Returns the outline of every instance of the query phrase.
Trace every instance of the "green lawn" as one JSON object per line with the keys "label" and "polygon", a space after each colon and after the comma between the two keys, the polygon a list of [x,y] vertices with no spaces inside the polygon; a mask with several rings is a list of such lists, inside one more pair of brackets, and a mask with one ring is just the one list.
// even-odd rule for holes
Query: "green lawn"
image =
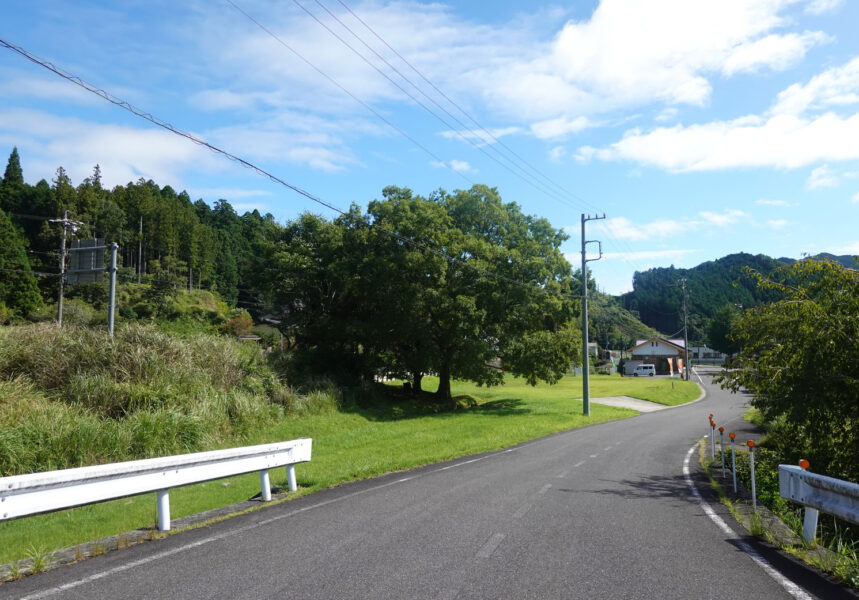
{"label": "green lawn", "polygon": [[[477,405],[469,409],[432,414],[409,402],[286,419],[247,444],[262,443],[306,437],[313,438],[313,460],[296,468],[300,488],[294,497],[353,480],[501,448],[560,431],[635,415],[635,411],[592,404],[590,417],[582,416],[581,377],[567,377],[556,385],[531,386],[510,377],[506,385],[489,389],[458,382],[453,387],[453,395],[471,397]],[[0,564],[155,524],[155,494],[149,494],[0,524]],[[171,490],[171,514],[173,519],[252,498],[260,492],[257,474],[248,475]],[[626,395],[670,405],[691,401],[700,393],[695,383],[672,380],[592,376],[590,397]],[[285,486],[284,468],[272,473],[272,484]],[[427,377],[423,389],[433,392],[438,381]]]}

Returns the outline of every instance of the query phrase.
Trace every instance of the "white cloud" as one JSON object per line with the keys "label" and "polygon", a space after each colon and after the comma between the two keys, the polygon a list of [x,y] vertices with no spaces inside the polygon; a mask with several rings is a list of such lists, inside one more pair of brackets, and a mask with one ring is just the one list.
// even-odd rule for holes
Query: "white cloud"
{"label": "white cloud", "polygon": [[813,169],[809,177],[806,182],[806,189],[811,190],[822,188],[837,187],[839,183],[839,179],[836,173],[826,165],[821,166]]}
{"label": "white cloud", "polygon": [[859,146],[854,141],[859,138],[859,112],[845,119],[830,112],[811,120],[790,115],[776,115],[765,119],[754,116],[745,117],[731,121],[719,121],[698,125],[656,128],[646,133],[639,129],[629,130],[621,140],[605,148],[581,147],[577,153],[578,160],[597,158],[605,161],[630,160],[676,172],[709,171],[732,168],[759,167],[796,168],[823,161],[842,161],[859,159]]}
{"label": "white cloud", "polygon": [[447,168],[460,173],[475,173],[476,169],[470,165],[467,161],[453,159],[448,161],[431,161],[430,165],[437,168]]}
{"label": "white cloud", "polygon": [[859,104],[859,56],[844,65],[828,69],[813,78],[805,85],[796,83],[779,93],[776,102],[770,110],[771,114],[801,115],[809,110],[832,110],[849,106]]}
{"label": "white cloud", "polygon": [[35,110],[18,109],[0,112],[0,134],[17,140],[17,145],[24,156],[39,156],[34,160],[28,160],[25,176],[29,173],[44,174],[53,173],[58,166],[63,166],[75,184],[90,176],[95,163],[100,165],[105,186],[123,185],[141,177],[182,190],[183,173],[192,168],[207,170],[224,169],[225,161],[202,147],[160,129],[143,129],[125,126],[99,124],[74,118],[59,117]]}
{"label": "white cloud", "polygon": [[587,117],[580,116],[575,118],[561,117],[543,121],[536,122],[531,125],[531,132],[539,139],[544,139],[563,138],[573,133],[577,133],[593,125]]}
{"label": "white cloud", "polygon": [[855,256],[859,255],[859,241],[855,241],[833,249],[831,253],[838,255],[851,255]]}
{"label": "white cloud", "polygon": [[755,204],[765,206],[786,207],[791,205],[787,201],[776,199],[759,199],[755,201]]}
{"label": "white cloud", "polygon": [[669,250],[653,250],[622,252],[611,252],[603,254],[603,259],[608,260],[639,261],[645,261],[657,259],[671,259],[678,260],[689,254],[697,252],[699,250],[689,249],[673,249]]}
{"label": "white cloud", "polygon": [[713,226],[722,227],[736,223],[746,215],[743,211],[732,209],[728,209],[723,213],[716,213],[709,211],[702,211],[699,214],[705,223]]}
{"label": "white cloud", "polygon": [[624,217],[611,218],[595,223],[594,227],[598,230],[613,238],[631,242],[647,240],[651,241],[662,240],[685,233],[693,232],[703,228],[724,227],[734,224],[749,217],[745,212],[735,209],[726,209],[722,212],[701,211],[698,219],[659,219],[646,223],[637,224]]}
{"label": "white cloud", "polygon": [[631,241],[653,240],[670,236],[681,232],[688,227],[688,223],[669,219],[662,219],[644,224],[633,224],[627,217],[616,217],[594,224],[596,228],[617,239]]}
{"label": "white cloud", "polygon": [[782,219],[775,219],[766,221],[766,225],[771,228],[775,230],[782,229],[786,227],[791,223],[789,221]]}
{"label": "white cloud", "polygon": [[806,5],[805,12],[815,15],[819,15],[833,10],[839,7],[843,4],[843,0],[812,0]]}
{"label": "white cloud", "polygon": [[793,33],[784,35],[772,34],[762,38],[738,45],[724,63],[723,72],[728,76],[741,72],[753,72],[763,68],[770,68],[774,70],[784,70],[800,60],[812,46],[820,44],[831,38],[820,32],[806,32],[802,34]]}
{"label": "white cloud", "polygon": [[859,203],[859,192],[857,192],[852,198],[852,202],[855,203]]}
{"label": "white cloud", "polygon": [[680,111],[675,107],[667,107],[660,112],[655,118],[655,121],[659,122],[663,122],[672,121],[676,119]]}
{"label": "white cloud", "polygon": [[568,22],[545,51],[537,45],[538,55],[507,63],[484,78],[491,84],[485,95],[499,108],[510,114],[538,121],[587,115],[659,101],[669,104],[705,105],[713,88],[708,78],[720,72],[729,76],[738,72],[764,69],[783,70],[800,60],[811,47],[824,41],[824,35],[815,31],[776,33],[776,29],[793,25],[781,13],[796,0],[769,0],[762,2],[731,0],[715,3],[672,0],[602,0],[588,20]]}
{"label": "white cloud", "polygon": [[494,128],[466,130],[449,130],[443,131],[439,134],[446,139],[463,140],[474,144],[479,147],[494,143],[503,137],[523,132],[521,128],[516,126],[501,128]]}
{"label": "white cloud", "polygon": [[560,162],[566,155],[566,148],[563,146],[555,146],[549,150],[548,155],[549,160],[553,162]]}

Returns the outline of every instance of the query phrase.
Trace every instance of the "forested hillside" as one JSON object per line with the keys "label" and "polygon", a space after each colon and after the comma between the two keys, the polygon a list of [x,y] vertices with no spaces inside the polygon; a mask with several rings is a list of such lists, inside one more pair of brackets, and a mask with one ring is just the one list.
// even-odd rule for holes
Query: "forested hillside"
{"label": "forested hillside", "polygon": [[[50,183],[43,179],[35,185],[25,183],[18,153],[16,148],[10,155],[0,187],[0,209],[22,235],[28,261],[22,262],[20,252],[6,247],[6,240],[15,239],[5,222],[0,222],[0,238],[4,243],[4,253],[0,263],[7,278],[17,271],[31,271],[38,276],[38,285],[45,297],[53,297],[58,280],[60,225],[50,220],[60,218],[68,210],[70,219],[81,223],[76,229],[75,239],[103,238],[120,246],[120,281],[138,281],[149,275],[155,275],[186,288],[214,290],[231,305],[239,304],[252,309],[256,301],[247,280],[265,229],[275,223],[271,214],[261,215],[256,211],[239,216],[226,200],[219,200],[211,207],[201,200],[193,202],[186,192],[178,193],[168,186],[160,187],[155,182],[142,180],[109,190],[102,187],[100,170],[97,164],[91,176],[75,186],[61,166]],[[7,299],[6,304],[26,313],[32,308],[31,304]],[[28,273],[16,273],[28,281]]]}
{"label": "forested hillside", "polygon": [[685,278],[688,295],[688,320],[690,341],[705,340],[708,322],[715,314],[718,309],[726,305],[752,307],[775,299],[772,291],[758,288],[753,280],[743,276],[743,267],[749,267],[765,274],[784,262],[762,255],[740,253],[703,263],[690,269],[658,268],[636,273],[633,278],[633,290],[619,297],[623,305],[645,323],[669,336],[683,329],[682,290],[679,281]]}
{"label": "forested hillside", "polygon": [[[144,179],[108,190],[102,186],[100,168],[75,187],[61,167],[51,182],[25,183],[17,150],[12,151],[0,186],[0,269],[5,273],[0,288],[0,320],[45,320],[46,303],[56,301],[59,278],[61,218],[65,213],[77,225],[65,227],[71,240],[99,238],[120,244],[120,319],[161,321],[189,315],[204,321],[220,320],[221,331],[229,329],[221,310],[212,310],[219,298],[260,315],[269,314],[280,328],[294,377],[325,376],[357,384],[379,375],[407,376],[418,390],[423,373],[439,374],[441,399],[449,401],[451,377],[487,384],[500,383],[499,358],[506,372],[524,377],[530,382],[558,380],[581,352],[575,275],[559,249],[566,236],[541,217],[524,214],[516,203],[503,203],[496,189],[483,185],[421,197],[404,188],[386,187],[381,200],[370,201],[365,212],[356,206],[331,221],[309,213],[282,225],[256,211],[239,216],[224,199],[211,206]],[[82,302],[81,310],[104,309],[104,283],[66,285],[65,296]],[[189,290],[208,306],[187,306],[189,294],[178,291]]]}

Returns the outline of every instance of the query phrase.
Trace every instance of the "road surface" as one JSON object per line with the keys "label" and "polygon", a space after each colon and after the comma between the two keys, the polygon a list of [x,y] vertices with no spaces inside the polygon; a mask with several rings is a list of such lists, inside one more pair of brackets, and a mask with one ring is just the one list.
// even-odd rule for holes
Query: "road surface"
{"label": "road surface", "polygon": [[[704,375],[707,398],[694,404],[557,434],[509,449],[341,486],[208,527],[137,546],[0,586],[0,598],[149,598],[156,599],[363,598],[410,599],[509,598],[513,599],[692,598],[856,598],[807,568],[738,533],[740,529],[724,508],[708,499],[693,447],[707,431],[708,413],[745,442],[748,428],[741,418],[747,400],[714,387]],[[693,493],[693,479],[704,498]]]}

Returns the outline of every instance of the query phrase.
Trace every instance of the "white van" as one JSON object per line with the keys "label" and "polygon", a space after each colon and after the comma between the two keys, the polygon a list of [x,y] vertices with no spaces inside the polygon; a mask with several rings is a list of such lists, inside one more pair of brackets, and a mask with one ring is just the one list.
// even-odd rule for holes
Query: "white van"
{"label": "white van", "polygon": [[633,372],[633,377],[644,376],[655,376],[655,366],[651,364],[642,364],[637,366],[636,366]]}

